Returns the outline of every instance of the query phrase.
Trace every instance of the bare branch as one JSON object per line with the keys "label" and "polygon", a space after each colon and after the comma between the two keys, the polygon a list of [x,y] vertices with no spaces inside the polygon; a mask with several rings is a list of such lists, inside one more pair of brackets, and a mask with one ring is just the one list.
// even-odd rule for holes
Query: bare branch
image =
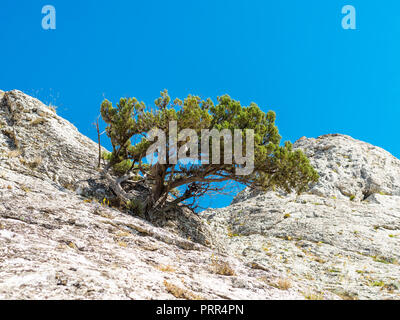
{"label": "bare branch", "polygon": [[100,114],[97,118],[95,123],[94,124],[96,128],[98,137],[98,168],[102,167],[101,166],[101,137],[102,133],[100,133],[99,124],[99,122]]}

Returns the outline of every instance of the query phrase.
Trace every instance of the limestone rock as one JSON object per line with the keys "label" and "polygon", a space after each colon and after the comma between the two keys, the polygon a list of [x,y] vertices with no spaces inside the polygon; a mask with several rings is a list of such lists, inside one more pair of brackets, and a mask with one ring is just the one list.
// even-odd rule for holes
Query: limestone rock
{"label": "limestone rock", "polygon": [[313,166],[317,169],[320,174],[320,181],[311,189],[311,193],[317,195],[335,197],[342,199],[351,198],[354,200],[365,200],[371,195],[377,193],[388,195],[400,196],[400,160],[391,155],[390,153],[380,148],[344,135],[335,134],[333,135],[325,135],[315,139],[305,139],[297,141],[293,147],[303,150],[310,159]]}
{"label": "limestone rock", "polygon": [[294,146],[303,150],[308,156],[321,177],[319,183],[313,186],[308,194],[298,196],[279,192],[260,193],[247,190],[238,195],[232,205],[226,208],[204,212],[202,216],[215,232],[211,232],[226,249],[229,255],[236,255],[249,264],[257,264],[268,270],[276,270],[282,272],[293,282],[306,286],[322,295],[328,292],[336,294],[346,299],[400,299],[400,161],[382,149],[344,135],[326,135],[315,139],[302,139],[296,142]]}
{"label": "limestone rock", "polygon": [[39,101],[18,91],[5,92],[0,99],[0,299],[174,299],[178,298],[197,299],[304,299],[298,287],[294,286],[288,290],[281,290],[271,285],[268,279],[281,279],[279,272],[251,268],[233,256],[227,256],[193,241],[210,236],[197,229],[210,228],[203,221],[187,212],[175,222],[174,217],[165,218],[162,223],[176,225],[162,228],[101,203],[98,198],[111,196],[96,170],[98,145],[79,133],[74,126]]}
{"label": "limestone rock", "polygon": [[[334,197],[340,199],[365,200],[370,196],[377,193],[385,195],[395,195],[400,196],[400,160],[381,148],[372,145],[352,138],[349,136],[337,134],[329,134],[315,138],[308,138],[303,137],[294,143],[294,148],[302,150],[310,160],[311,164],[320,173],[320,179],[318,183],[312,186],[310,193],[316,195],[324,197]],[[235,197],[233,203],[239,202],[260,194],[259,192],[246,189]]]}
{"label": "limestone rock", "polygon": [[39,101],[16,90],[0,93],[0,299],[319,299],[400,299],[400,161],[382,149],[344,135],[327,135],[314,139],[303,138],[294,144],[306,153],[322,178],[308,193],[299,196],[277,192],[262,193],[246,190],[238,195],[232,205],[226,208],[205,211],[199,217],[189,211],[171,212],[150,222],[130,215],[100,202],[104,198],[110,199],[114,196],[97,170],[98,145],[80,133],[75,127]]}

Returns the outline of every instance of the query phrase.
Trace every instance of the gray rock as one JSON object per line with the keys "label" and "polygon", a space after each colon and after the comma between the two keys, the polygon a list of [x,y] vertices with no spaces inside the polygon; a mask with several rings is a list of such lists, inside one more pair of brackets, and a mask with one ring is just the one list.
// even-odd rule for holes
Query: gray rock
{"label": "gray rock", "polygon": [[0,299],[173,299],[177,298],[234,299],[399,299],[400,282],[400,171],[399,160],[380,148],[342,135],[328,135],[315,139],[300,139],[294,146],[305,151],[321,176],[320,182],[312,187],[309,193],[299,196],[277,192],[260,193],[247,190],[238,195],[232,205],[226,208],[204,212],[199,217],[184,209],[155,218],[151,223],[101,203],[102,198],[111,199],[113,195],[96,169],[98,153],[97,144],[79,133],[75,127],[39,101],[18,91],[0,93]]}
{"label": "gray rock", "polygon": [[[210,227],[192,213],[187,212],[174,224],[174,217],[164,217],[160,223],[174,225],[161,228],[139,218],[126,214],[111,206],[101,204],[95,195],[110,197],[97,170],[97,144],[80,134],[74,126],[39,101],[18,91],[5,92],[0,101],[0,299],[222,299],[304,299],[296,285],[288,290],[281,290],[272,286],[266,279],[281,279],[279,272],[251,268],[236,258],[225,255],[192,241],[207,234],[199,230],[202,222],[204,230]],[[234,274],[224,275],[227,270]]]}
{"label": "gray rock", "polygon": [[277,270],[284,273],[293,282],[323,294],[330,292],[347,299],[399,299],[400,257],[400,161],[382,149],[344,135],[326,135],[315,139],[302,139],[296,142],[294,146],[303,150],[310,158],[311,162],[321,175],[319,183],[313,186],[308,194],[298,196],[275,192],[262,193],[245,190],[236,198],[232,205],[226,208],[204,212],[202,216],[213,229],[214,241],[225,247],[228,254],[238,257],[249,264],[255,263],[268,270]]}
{"label": "gray rock", "polygon": [[294,147],[303,150],[310,159],[312,164],[320,172],[320,181],[311,189],[311,193],[317,195],[335,197],[343,199],[350,197],[355,200],[363,200],[375,193],[400,196],[400,160],[396,158],[383,149],[364,142],[359,141],[344,135],[335,134],[333,135],[325,135],[315,139],[301,139],[294,144]]}

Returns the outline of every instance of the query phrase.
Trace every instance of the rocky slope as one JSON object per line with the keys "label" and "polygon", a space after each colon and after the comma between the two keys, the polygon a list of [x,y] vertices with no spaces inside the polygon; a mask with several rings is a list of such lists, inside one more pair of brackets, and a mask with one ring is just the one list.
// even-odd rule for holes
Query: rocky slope
{"label": "rocky slope", "polygon": [[[109,198],[109,192],[96,169],[98,151],[96,143],[80,134],[73,125],[60,117],[49,107],[19,91],[0,92],[0,299],[241,299],[303,299],[300,291],[294,287],[288,291],[279,290],[260,280],[280,278],[279,272],[252,269],[238,259],[222,254],[190,240],[207,234],[198,217],[187,214],[174,220],[164,221],[165,228],[159,228],[141,219],[121,212],[111,206],[100,203],[102,198]],[[187,228],[176,227],[181,223]]]}
{"label": "rocky slope", "polygon": [[306,194],[299,196],[277,192],[259,193],[252,193],[247,190],[238,195],[232,205],[223,209],[205,211],[202,215],[214,231],[215,240],[223,244],[228,254],[238,257],[250,265],[257,265],[266,270],[276,270],[285,274],[285,278],[292,283],[307,286],[317,294],[309,293],[312,298],[322,298],[328,292],[336,294],[345,299],[400,299],[400,161],[382,149],[343,135],[326,135],[315,139],[302,138],[293,145],[304,151],[320,174],[320,181]]}
{"label": "rocky slope", "polygon": [[259,194],[245,191],[238,195],[231,207],[203,212],[200,218],[186,211],[150,223],[122,212],[113,207],[112,194],[96,168],[98,153],[97,144],[79,133],[74,126],[39,101],[18,91],[0,92],[0,299],[263,299],[399,299],[400,287],[400,161],[381,149],[343,135],[329,135],[314,139],[300,139],[294,146],[304,150],[321,175],[320,182],[306,194],[299,196],[273,192]]}

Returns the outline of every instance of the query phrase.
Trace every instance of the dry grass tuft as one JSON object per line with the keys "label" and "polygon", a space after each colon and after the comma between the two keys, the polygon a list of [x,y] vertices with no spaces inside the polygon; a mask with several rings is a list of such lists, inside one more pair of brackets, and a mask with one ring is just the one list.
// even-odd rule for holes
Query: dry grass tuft
{"label": "dry grass tuft", "polygon": [[46,119],[42,118],[42,117],[38,118],[37,118],[31,121],[31,124],[32,126],[39,125],[43,124],[47,122]]}
{"label": "dry grass tuft", "polygon": [[74,184],[67,182],[63,183],[62,186],[63,188],[71,191],[75,191],[75,187]]}
{"label": "dry grass tuft", "polygon": [[175,285],[164,280],[164,285],[167,291],[171,294],[176,298],[178,299],[193,300],[204,300],[202,297],[197,295],[190,291],[186,289],[181,288]]}
{"label": "dry grass tuft", "polygon": [[27,193],[31,192],[30,188],[26,187],[28,186],[22,185],[21,186],[21,190],[22,190],[26,193]]}
{"label": "dry grass tuft", "polygon": [[70,241],[68,242],[67,243],[68,247],[72,249],[77,250],[78,249],[76,245],[76,244],[71,241]]}
{"label": "dry grass tuft", "polygon": [[121,238],[128,237],[132,235],[131,233],[126,231],[121,230],[120,229],[116,235],[116,237]]}
{"label": "dry grass tuft", "polygon": [[325,298],[323,294],[319,293],[303,293],[303,294],[305,298],[305,299],[310,300],[325,300]]}
{"label": "dry grass tuft", "polygon": [[20,144],[15,133],[15,130],[6,129],[2,129],[1,132],[5,135],[12,141],[16,148],[19,148]]}
{"label": "dry grass tuft", "polygon": [[57,109],[58,107],[50,103],[48,106],[49,109],[56,114],[57,113]]}
{"label": "dry grass tuft", "polygon": [[277,288],[281,290],[289,290],[292,286],[292,284],[289,279],[284,279],[280,278],[273,284],[272,285]]}
{"label": "dry grass tuft", "polygon": [[289,290],[291,287],[292,289],[292,284],[290,280],[288,279],[280,278],[273,280],[270,279],[270,278],[263,276],[259,278],[258,279],[258,280],[264,282],[268,284],[268,285],[281,290]]}
{"label": "dry grass tuft", "polygon": [[346,291],[344,292],[333,292],[335,293],[344,300],[358,300],[358,298],[357,294],[351,293]]}
{"label": "dry grass tuft", "polygon": [[175,272],[176,270],[173,266],[169,265],[161,265],[157,266],[157,269],[163,272]]}
{"label": "dry grass tuft", "polygon": [[220,275],[229,276],[234,276],[236,275],[234,270],[232,269],[228,263],[224,261],[218,260],[218,258],[212,256],[211,261],[211,265],[214,272],[215,273]]}
{"label": "dry grass tuft", "polygon": [[21,156],[22,153],[21,150],[17,149],[15,150],[10,151],[7,153],[7,157],[10,158],[17,158],[17,157]]}
{"label": "dry grass tuft", "polygon": [[119,241],[118,244],[120,247],[127,248],[128,246],[128,244],[127,243],[123,241]]}
{"label": "dry grass tuft", "polygon": [[42,158],[40,157],[36,157],[31,161],[27,161],[24,159],[20,159],[21,164],[22,164],[27,167],[31,169],[32,170],[37,169],[35,168],[39,167],[42,162]]}

